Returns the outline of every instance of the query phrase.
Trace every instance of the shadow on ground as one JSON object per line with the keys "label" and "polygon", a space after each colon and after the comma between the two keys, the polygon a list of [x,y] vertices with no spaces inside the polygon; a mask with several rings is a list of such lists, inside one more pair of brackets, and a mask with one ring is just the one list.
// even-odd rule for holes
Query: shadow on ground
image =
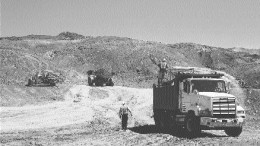
{"label": "shadow on ground", "polygon": [[[130,130],[137,133],[144,134],[158,133],[167,134],[181,138],[186,138],[188,137],[185,133],[183,129],[181,128],[178,130],[162,130],[158,129],[155,125],[143,125],[145,126],[141,126],[130,128],[128,129]],[[195,137],[192,138],[208,137],[212,138],[215,137],[228,137],[226,136],[220,135],[216,135],[209,132],[206,132],[202,131],[200,135],[198,135]]]}

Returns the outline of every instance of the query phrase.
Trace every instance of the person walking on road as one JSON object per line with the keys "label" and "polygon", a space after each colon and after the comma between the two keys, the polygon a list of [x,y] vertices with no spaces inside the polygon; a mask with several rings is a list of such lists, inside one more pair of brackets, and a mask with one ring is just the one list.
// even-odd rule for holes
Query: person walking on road
{"label": "person walking on road", "polygon": [[130,114],[132,117],[132,114],[130,110],[125,104],[125,102],[123,102],[121,108],[120,106],[119,115],[120,119],[121,117],[122,130],[124,130],[124,132],[127,128],[128,115]]}

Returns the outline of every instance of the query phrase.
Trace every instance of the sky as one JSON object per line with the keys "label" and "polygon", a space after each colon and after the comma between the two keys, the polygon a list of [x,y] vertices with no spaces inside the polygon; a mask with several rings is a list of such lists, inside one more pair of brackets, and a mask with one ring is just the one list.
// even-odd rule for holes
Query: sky
{"label": "sky", "polygon": [[57,35],[62,32],[66,31],[73,32],[87,36],[111,36],[126,37],[140,40],[161,42],[169,44],[189,42],[212,46],[227,48],[237,47],[252,48],[260,48],[260,0],[1,0],[1,27],[0,31],[1,37],[12,36],[23,36],[32,34],[41,35]]}

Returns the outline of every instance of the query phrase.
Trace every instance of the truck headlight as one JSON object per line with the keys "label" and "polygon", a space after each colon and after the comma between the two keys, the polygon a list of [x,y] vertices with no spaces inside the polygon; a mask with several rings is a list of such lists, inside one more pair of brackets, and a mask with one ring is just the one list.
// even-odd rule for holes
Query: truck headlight
{"label": "truck headlight", "polygon": [[242,108],[242,107],[238,105],[237,108],[237,113],[236,111],[237,118],[245,118],[246,116],[244,108]]}
{"label": "truck headlight", "polygon": [[242,111],[237,111],[237,118],[245,118],[246,117],[245,112],[246,111],[240,110]]}
{"label": "truck headlight", "polygon": [[245,111],[237,111],[237,114],[245,114]]}

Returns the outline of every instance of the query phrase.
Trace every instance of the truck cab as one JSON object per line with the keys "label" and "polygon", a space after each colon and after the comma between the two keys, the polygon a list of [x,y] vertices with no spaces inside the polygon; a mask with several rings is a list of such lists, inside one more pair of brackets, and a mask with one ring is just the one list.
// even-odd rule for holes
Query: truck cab
{"label": "truck cab", "polygon": [[[176,128],[176,126],[182,126],[188,135],[194,135],[198,134],[202,130],[209,130],[213,129],[218,130],[225,130],[226,134],[230,136],[238,136],[242,133],[242,128],[245,122],[245,113],[243,108],[239,106],[237,100],[235,96],[228,93],[225,80],[222,78],[223,74],[204,74],[182,73],[177,73],[171,84],[165,84],[165,86],[154,86],[154,108],[155,120],[155,124],[165,128],[168,126],[172,126]],[[164,121],[160,120],[163,119]]]}

